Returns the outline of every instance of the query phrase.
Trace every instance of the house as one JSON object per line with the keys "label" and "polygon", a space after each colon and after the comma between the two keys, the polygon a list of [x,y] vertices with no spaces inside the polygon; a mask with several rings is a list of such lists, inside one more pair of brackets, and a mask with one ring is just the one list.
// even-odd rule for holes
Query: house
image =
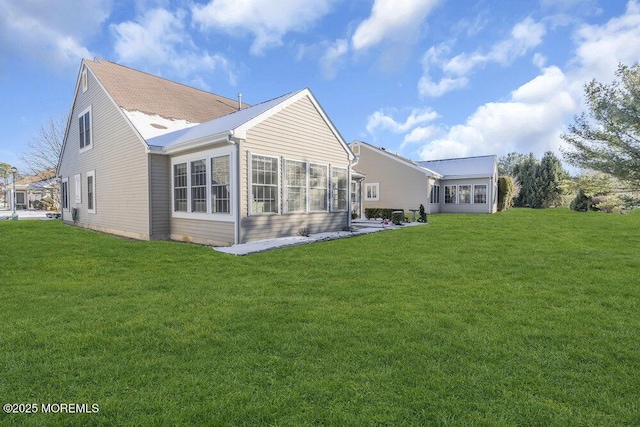
{"label": "house", "polygon": [[[354,141],[349,145],[357,157],[354,168],[364,176],[359,188],[353,191],[360,191],[363,208],[377,208],[417,210],[422,203],[428,213],[451,212],[480,213],[492,213],[497,211],[497,183],[498,175],[496,155],[429,161],[415,162],[362,141]],[[356,214],[361,216],[363,212],[359,210]]]}
{"label": "house", "polygon": [[[350,146],[357,158],[354,169],[361,173],[364,178],[359,184],[354,182],[354,186],[359,185],[353,191],[361,194],[362,208],[402,209],[406,212],[413,209],[418,209],[421,204],[427,208],[429,204],[429,195],[432,187],[442,177],[439,173],[420,166],[408,159],[361,141],[353,141]],[[362,217],[364,211],[355,211],[356,216]]]}
{"label": "house", "polygon": [[498,187],[498,168],[496,155],[481,156],[416,162],[419,166],[437,171],[442,177],[435,185],[430,197],[431,213],[441,212],[446,213],[495,213],[497,209]]}
{"label": "house", "polygon": [[168,239],[223,246],[269,238],[296,235],[304,228],[310,232],[337,231],[350,225],[349,185],[351,166],[355,156],[309,89],[303,89],[251,106],[234,100],[193,88],[101,59],[85,60],[81,63],[57,174],[61,181],[62,219],[70,224],[142,240]]}
{"label": "house", "polygon": [[[59,186],[58,181],[55,177],[55,168],[52,168],[15,181],[15,199],[16,209],[20,210],[27,209],[40,209],[41,201],[46,198],[51,202],[58,200]],[[14,209],[11,204],[14,199],[13,194],[9,194],[9,209]],[[7,186],[8,192],[13,193],[13,186]]]}

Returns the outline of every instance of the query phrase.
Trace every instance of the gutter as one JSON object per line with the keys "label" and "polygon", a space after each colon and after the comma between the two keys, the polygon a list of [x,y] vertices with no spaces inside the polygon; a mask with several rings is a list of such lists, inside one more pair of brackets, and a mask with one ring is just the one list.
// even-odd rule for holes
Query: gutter
{"label": "gutter", "polygon": [[174,154],[188,150],[200,148],[206,145],[225,142],[226,143],[233,144],[232,138],[234,134],[233,130],[228,130],[212,135],[208,135],[205,137],[169,145],[164,147],[154,146],[153,147],[152,151],[159,150],[160,153],[165,154]]}

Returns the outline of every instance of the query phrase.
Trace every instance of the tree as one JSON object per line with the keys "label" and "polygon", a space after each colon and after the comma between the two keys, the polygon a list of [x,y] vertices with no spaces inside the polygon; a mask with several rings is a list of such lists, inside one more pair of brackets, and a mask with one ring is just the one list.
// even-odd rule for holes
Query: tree
{"label": "tree", "polygon": [[519,191],[518,195],[514,200],[514,205],[519,207],[546,208],[562,204],[561,197],[565,190],[564,185],[567,175],[563,170],[561,162],[553,152],[547,151],[543,156],[541,161],[538,161],[532,153],[526,156],[521,154],[513,153],[512,159],[518,159],[516,164],[513,167],[513,176],[519,186]]}
{"label": "tree", "polygon": [[[61,154],[66,125],[66,118],[59,116],[58,118],[50,119],[48,123],[40,128],[37,135],[29,141],[25,152],[20,159],[34,175],[45,173],[53,168],[56,168]],[[42,176],[48,178],[48,176]]]}
{"label": "tree", "polygon": [[498,161],[498,167],[499,175],[503,175],[508,176],[515,177],[515,170],[516,166],[524,160],[527,156],[523,154],[515,152],[511,152],[506,155],[499,158]]}
{"label": "tree", "polygon": [[630,67],[620,64],[616,73],[616,79],[610,86],[593,80],[585,86],[585,95],[589,113],[576,116],[574,124],[570,125],[568,133],[562,135],[562,139],[568,143],[572,150],[563,152],[564,159],[571,165],[606,173],[624,181],[628,181],[636,185],[640,185],[640,65],[636,63]]}
{"label": "tree", "polygon": [[563,170],[561,162],[553,152],[547,151],[543,156],[538,168],[535,207],[544,208],[561,204],[561,196],[563,192],[562,183],[566,176]]}
{"label": "tree", "polygon": [[4,207],[7,208],[7,199],[8,195],[7,193],[8,179],[11,174],[11,165],[9,164],[0,162],[0,177],[3,181],[1,182],[4,198]]}

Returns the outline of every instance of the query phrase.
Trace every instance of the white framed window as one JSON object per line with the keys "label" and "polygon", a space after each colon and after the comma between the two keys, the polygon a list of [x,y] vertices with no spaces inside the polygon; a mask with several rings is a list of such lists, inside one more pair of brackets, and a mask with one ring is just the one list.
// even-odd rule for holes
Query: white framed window
{"label": "white framed window", "polygon": [[433,204],[439,204],[440,202],[440,186],[439,184],[435,184],[431,187],[430,198],[430,203]]}
{"label": "white framed window", "polygon": [[455,185],[445,185],[444,192],[444,203],[447,204],[453,204],[457,203],[457,186]]}
{"label": "white framed window", "polygon": [[68,177],[64,178],[62,178],[61,183],[61,206],[63,210],[68,211],[70,210],[69,203],[69,192]]}
{"label": "white framed window", "polygon": [[190,195],[191,203],[190,212],[194,212],[207,213],[207,163],[205,159],[200,159],[190,162]]}
{"label": "white framed window", "polygon": [[487,202],[487,185],[485,184],[477,184],[473,186],[473,203],[476,204],[486,204]]}
{"label": "white framed window", "polygon": [[210,158],[211,184],[211,213],[231,213],[231,176],[230,172],[231,168],[230,161],[230,155],[224,155]]}
{"label": "white framed window", "polygon": [[278,197],[279,189],[278,177],[279,175],[279,159],[276,157],[252,154],[250,152],[250,185],[251,189],[250,198],[250,215],[267,214],[277,214],[279,211],[278,207],[279,201]]}
{"label": "white framed window", "polygon": [[232,189],[234,185],[233,178],[233,147],[225,147],[192,154],[183,155],[172,158],[172,217],[181,218],[226,221],[233,221]]}
{"label": "white framed window", "polygon": [[472,200],[471,196],[471,192],[472,186],[470,185],[459,185],[458,188],[458,203],[463,204],[470,204]]}
{"label": "white framed window", "polygon": [[173,164],[173,178],[174,212],[187,212],[187,164],[185,161],[184,163]]}
{"label": "white framed window", "polygon": [[90,106],[78,115],[79,131],[79,137],[80,143],[79,147],[81,152],[91,149],[93,145],[92,126],[92,121],[91,106]]}
{"label": "white framed window", "polygon": [[365,183],[365,200],[368,201],[379,201],[379,183]]}
{"label": "white framed window", "polygon": [[346,211],[348,206],[348,194],[349,190],[348,181],[348,171],[346,168],[332,167],[332,200],[331,211]]}
{"label": "white framed window", "polygon": [[284,159],[284,182],[285,194],[284,213],[298,213],[307,211],[307,191],[308,181],[307,162]]}
{"label": "white framed window", "polygon": [[95,171],[88,171],[87,174],[87,205],[88,213],[95,214],[96,210],[96,204],[95,206],[96,199],[95,186],[96,188],[95,179]]}
{"label": "white framed window", "polygon": [[81,176],[80,174],[76,174],[75,176],[74,174],[74,187],[75,199],[75,203],[79,204],[82,202],[81,181]]}
{"label": "white framed window", "polygon": [[328,167],[329,166],[315,163],[309,163],[309,208],[310,212],[324,212],[328,211],[328,188],[329,183],[328,176]]}
{"label": "white framed window", "polygon": [[84,68],[81,75],[81,80],[82,92],[85,93],[88,88],[88,81],[87,74],[87,70],[88,69]]}

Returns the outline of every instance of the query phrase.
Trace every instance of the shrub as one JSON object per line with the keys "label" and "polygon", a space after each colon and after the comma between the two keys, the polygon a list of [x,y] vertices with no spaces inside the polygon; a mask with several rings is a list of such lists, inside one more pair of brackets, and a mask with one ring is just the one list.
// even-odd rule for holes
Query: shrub
{"label": "shrub", "polygon": [[417,221],[419,222],[426,223],[427,221],[427,215],[423,204],[420,204],[419,209],[419,217]]}
{"label": "shrub", "polygon": [[512,207],[514,202],[515,191],[516,187],[513,178],[509,176],[500,176],[498,180],[498,211],[503,211],[508,209]]}
{"label": "shrub", "polygon": [[368,219],[392,219],[392,212],[398,210],[402,210],[400,209],[377,208],[365,208],[365,217]]}
{"label": "shrub", "polygon": [[391,221],[396,225],[401,225],[405,218],[404,211],[402,210],[396,210],[398,211],[393,211],[391,217]]}
{"label": "shrub", "polygon": [[585,212],[591,209],[592,203],[592,198],[587,196],[582,189],[578,189],[576,197],[570,204],[570,209],[577,211]]}
{"label": "shrub", "polygon": [[310,233],[308,228],[306,227],[300,227],[298,231],[298,235],[305,237],[309,237]]}

